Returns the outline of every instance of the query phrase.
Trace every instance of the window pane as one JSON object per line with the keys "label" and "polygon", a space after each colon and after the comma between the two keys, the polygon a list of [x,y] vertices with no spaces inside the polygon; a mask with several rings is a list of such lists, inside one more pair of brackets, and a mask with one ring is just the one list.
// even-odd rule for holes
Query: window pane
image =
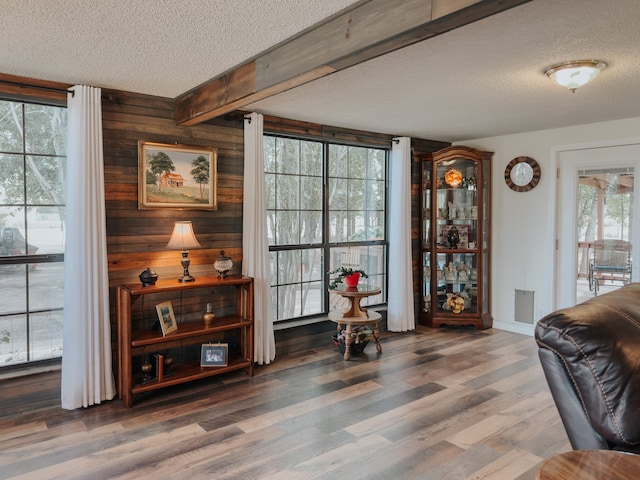
{"label": "window pane", "polygon": [[281,245],[291,245],[299,243],[299,211],[278,211],[276,214],[276,244]]}
{"label": "window pane", "polygon": [[0,257],[24,255],[30,252],[33,253],[30,247],[28,252],[25,236],[25,229],[24,208],[14,207],[0,207]]}
{"label": "window pane", "polygon": [[299,209],[299,182],[300,178],[298,176],[286,175],[280,175],[278,178],[277,189],[276,208],[290,210]]}
{"label": "window pane", "polygon": [[322,313],[323,296],[324,290],[322,286],[322,282],[312,282],[314,283],[303,284],[304,288],[303,293],[301,315],[304,316],[312,315]]}
{"label": "window pane", "polygon": [[274,137],[264,136],[263,142],[265,173],[276,173],[276,143],[277,139]]}
{"label": "window pane", "polygon": [[5,204],[22,204],[25,202],[24,187],[24,180],[23,157],[20,155],[0,154],[0,172],[3,172],[0,176],[0,203]]}
{"label": "window pane", "polygon": [[271,210],[276,209],[276,176],[272,174],[265,174],[265,193],[266,209]]}
{"label": "window pane", "polygon": [[0,319],[2,315],[20,313],[25,312],[27,308],[26,291],[27,293],[26,274],[26,265],[0,265],[0,290],[2,293],[2,301],[0,301]]}
{"label": "window pane", "polygon": [[42,360],[62,356],[62,345],[63,333],[62,329],[63,321],[63,315],[62,311],[52,311],[54,312],[38,313],[30,315],[29,325],[30,333],[30,361]]}
{"label": "window pane", "polygon": [[67,120],[66,109],[51,106],[32,104],[25,104],[25,125],[26,153],[56,155],[66,155],[66,126]]}
{"label": "window pane", "polygon": [[329,205],[330,210],[343,210],[347,208],[347,187],[348,185],[347,180],[338,178],[329,178]]}
{"label": "window pane", "polygon": [[22,133],[24,130],[22,112],[22,104],[20,103],[0,100],[0,151],[5,152],[23,152],[23,140]]}
{"label": "window pane", "polygon": [[305,177],[301,177],[301,195],[300,208],[304,210],[315,210],[322,211],[322,177]]}
{"label": "window pane", "polygon": [[323,276],[322,263],[322,249],[307,249],[301,251],[302,261],[301,267],[302,273],[302,281],[322,280]]}
{"label": "window pane", "polygon": [[348,156],[349,172],[349,177],[354,178],[366,178],[367,174],[367,168],[366,155],[367,149],[363,148],[354,147],[350,147]]}
{"label": "window pane", "polygon": [[311,244],[320,243],[322,240],[322,212],[318,211],[303,211],[301,214],[301,219],[302,223],[300,241],[302,243]]}
{"label": "window pane", "polygon": [[62,309],[64,305],[63,286],[64,288],[64,268],[63,263],[46,263],[37,265],[31,264],[29,270],[29,311],[42,310]]}
{"label": "window pane", "polygon": [[0,317],[0,366],[6,366],[26,362],[27,360],[27,345],[26,318],[25,314],[6,317]]}
{"label": "window pane", "polygon": [[348,151],[348,147],[343,145],[329,145],[329,157],[328,166],[329,176],[332,177],[345,176],[347,171]]}
{"label": "window pane", "polygon": [[66,209],[63,205],[59,207],[44,207],[30,208],[27,218],[27,232],[29,235],[28,241],[30,245],[29,250],[30,254],[60,254],[64,253],[65,245],[65,221]]}
{"label": "window pane", "polygon": [[300,141],[291,139],[281,139],[277,144],[276,154],[277,164],[277,171],[280,173],[295,174],[299,174],[300,156]]}
{"label": "window pane", "polygon": [[270,281],[271,285],[274,285],[278,283],[277,278],[278,264],[277,259],[278,255],[277,252],[271,252],[269,253],[270,261]]}
{"label": "window pane", "polygon": [[33,205],[43,204],[52,205],[60,205],[65,203],[65,166],[66,162],[64,158],[56,157],[43,157],[31,155],[27,157],[27,170],[26,174],[27,190],[27,203]]}
{"label": "window pane", "polygon": [[300,282],[300,250],[292,250],[290,251],[283,251],[278,253],[278,284],[288,284]]}
{"label": "window pane", "polygon": [[303,141],[301,147],[301,155],[302,157],[301,170],[305,175],[314,176],[322,176],[323,165],[322,158],[322,144],[317,142]]}

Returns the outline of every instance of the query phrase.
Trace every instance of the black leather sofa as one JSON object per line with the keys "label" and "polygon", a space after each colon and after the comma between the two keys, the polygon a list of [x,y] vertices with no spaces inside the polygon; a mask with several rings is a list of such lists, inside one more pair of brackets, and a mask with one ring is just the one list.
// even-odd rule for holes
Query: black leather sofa
{"label": "black leather sofa", "polygon": [[554,312],[539,320],[535,329],[535,336],[539,349],[539,357],[554,400],[573,448],[577,450],[600,449],[611,449],[640,453],[640,283],[632,283],[612,292],[599,296],[577,305]]}

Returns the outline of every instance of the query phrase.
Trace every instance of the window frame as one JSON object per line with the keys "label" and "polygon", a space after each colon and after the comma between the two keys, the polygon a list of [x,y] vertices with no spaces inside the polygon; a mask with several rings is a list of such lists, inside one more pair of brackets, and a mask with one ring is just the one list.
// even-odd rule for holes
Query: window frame
{"label": "window frame", "polygon": [[[25,307],[23,311],[13,311],[0,314],[0,318],[8,318],[20,315],[25,316],[26,344],[26,360],[5,365],[0,365],[0,373],[27,369],[38,366],[55,365],[61,364],[62,354],[41,359],[33,359],[31,331],[31,317],[52,312],[64,312],[64,306],[45,308],[31,308],[30,296],[32,287],[30,281],[31,270],[34,264],[48,264],[57,263],[64,264],[64,252],[56,253],[38,253],[30,254],[26,250],[24,254],[5,256],[0,256],[0,268],[20,265],[24,266],[25,284]],[[27,147],[27,136],[23,134],[21,152],[0,151],[0,154],[20,156],[24,167],[23,176],[25,192],[22,204],[10,203],[1,203],[0,207],[15,207],[23,210],[25,226],[29,225],[27,218],[29,208],[51,207],[56,208],[61,207],[66,208],[66,197],[63,204],[55,203],[29,203],[26,193],[27,157],[43,157],[64,159],[66,165],[67,153],[63,155],[50,153],[31,153]],[[26,128],[26,105],[37,105],[67,109],[67,102],[48,98],[44,99],[22,95],[16,95],[0,93],[0,101],[12,102],[21,104],[21,112],[23,124]],[[24,236],[25,244],[29,246],[29,229],[25,228]]]}
{"label": "window frame", "polygon": [[[388,188],[388,178],[391,147],[378,144],[368,144],[330,139],[322,137],[298,135],[265,129],[263,133],[263,140],[268,137],[272,137],[290,140],[316,142],[321,144],[322,156],[322,205],[321,214],[323,227],[322,232],[322,238],[320,242],[276,245],[269,245],[270,262],[272,277],[276,276],[275,283],[271,283],[272,298],[277,297],[272,291],[285,283],[277,284],[277,275],[274,275],[274,268],[271,264],[273,256],[286,251],[299,252],[306,250],[317,249],[321,250],[322,272],[321,276],[322,290],[321,312],[282,319],[278,319],[277,305],[273,305],[274,315],[273,320],[276,328],[290,324],[302,324],[313,323],[326,320],[327,315],[332,308],[330,306],[333,295],[329,294],[328,287],[332,277],[327,273],[332,269],[331,262],[331,251],[342,248],[367,247],[382,248],[382,262],[384,271],[377,275],[382,277],[381,293],[379,297],[370,297],[367,307],[380,308],[387,304],[388,280],[388,209],[389,205]],[[329,151],[330,145],[380,150],[384,152],[384,239],[351,241],[330,242],[329,235],[331,218],[329,212]],[[305,283],[301,277],[296,283],[300,284]],[[297,177],[305,176],[302,172],[298,172]],[[265,175],[273,172],[267,172],[265,164]],[[375,298],[382,299],[376,303]],[[366,298],[363,303],[367,302]]]}

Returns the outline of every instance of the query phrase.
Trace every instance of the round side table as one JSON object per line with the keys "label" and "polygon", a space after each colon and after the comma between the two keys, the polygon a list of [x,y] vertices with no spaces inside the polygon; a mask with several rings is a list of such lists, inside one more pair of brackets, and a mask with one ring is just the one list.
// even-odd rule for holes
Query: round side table
{"label": "round side table", "polygon": [[361,307],[360,302],[362,298],[378,295],[381,291],[379,287],[372,285],[360,285],[356,287],[347,287],[342,284],[335,289],[330,290],[331,293],[339,295],[349,300],[349,306],[343,310],[336,310],[329,312],[328,318],[337,324],[337,329],[339,333],[344,325],[345,329],[345,347],[344,360],[350,360],[351,354],[350,348],[353,341],[352,338],[353,326],[363,325],[370,326],[372,330],[371,338],[375,341],[378,353],[382,353],[382,348],[379,341],[379,328],[378,324],[381,317],[380,313],[371,311]]}
{"label": "round side table", "polygon": [[640,455],[610,450],[574,450],[557,455],[543,462],[539,467],[536,473],[536,480],[594,480],[598,479],[615,480],[630,480],[638,478],[640,470]]}

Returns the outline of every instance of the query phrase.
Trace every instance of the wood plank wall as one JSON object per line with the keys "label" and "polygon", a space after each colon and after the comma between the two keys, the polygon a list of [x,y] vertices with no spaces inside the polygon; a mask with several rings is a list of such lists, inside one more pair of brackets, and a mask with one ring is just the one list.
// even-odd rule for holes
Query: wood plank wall
{"label": "wood plank wall", "polygon": [[[165,249],[175,220],[191,220],[202,248],[190,250],[190,272],[195,276],[214,275],[213,262],[222,248],[234,261],[233,273],[239,275],[242,257],[243,145],[243,112],[236,112],[195,126],[176,126],[174,118],[175,101],[171,99],[115,90],[102,89],[108,263],[111,298],[112,333],[115,347],[116,326],[115,317],[115,287],[121,283],[138,282],[138,274],[150,266],[163,278],[181,275],[180,252]],[[218,209],[214,211],[161,209],[155,210],[139,210],[137,202],[138,162],[138,140],[175,144],[212,147],[218,148]],[[265,131],[377,147],[390,147],[393,135],[352,130],[336,127],[266,116]],[[64,103],[69,85],[0,74],[0,80],[25,83],[24,87],[0,85],[0,92],[25,100],[36,99]],[[420,294],[418,249],[420,226],[420,165],[412,161],[412,241],[414,281],[417,308]],[[412,153],[436,151],[451,144],[445,142],[412,139]],[[59,94],[29,88],[25,85],[40,85],[63,90]]]}
{"label": "wood plank wall", "polygon": [[[105,89],[102,93],[107,243],[113,352],[115,360],[117,332],[115,289],[121,283],[139,283],[138,275],[149,266],[163,279],[178,278],[182,273],[181,252],[165,248],[176,220],[191,220],[197,238],[202,248],[189,250],[190,265],[189,271],[194,276],[218,275],[212,265],[222,249],[235,262],[230,274],[240,274],[242,257],[243,141],[243,116],[231,116],[190,127],[176,126],[174,119],[174,100],[165,98]],[[163,209],[138,210],[138,144],[140,140],[171,144],[210,147],[218,149],[217,174],[217,210]],[[207,297],[208,291],[199,291],[204,297],[190,300],[195,317],[207,302],[214,300],[215,308],[222,307],[235,298],[231,294],[229,299]]]}
{"label": "wood plank wall", "polygon": [[[161,277],[179,276],[182,272],[180,265],[180,252],[165,249],[176,220],[191,220],[201,248],[189,251],[191,262],[190,271],[194,276],[215,274],[213,262],[223,248],[235,263],[231,273],[239,274],[242,256],[243,144],[243,130],[242,117],[222,119],[191,127],[176,126],[174,120],[174,101],[170,99],[103,89],[103,125],[108,262],[110,283],[112,287],[122,283],[139,281],[137,276],[149,266]],[[162,209],[138,210],[138,140],[195,146],[213,147],[218,149],[218,209],[213,211],[200,210]]]}

